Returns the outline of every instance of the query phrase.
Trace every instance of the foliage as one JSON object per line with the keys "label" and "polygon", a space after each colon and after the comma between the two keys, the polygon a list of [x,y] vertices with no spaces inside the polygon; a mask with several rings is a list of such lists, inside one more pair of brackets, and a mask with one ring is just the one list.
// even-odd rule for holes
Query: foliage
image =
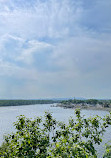
{"label": "foliage", "polygon": [[108,126],[111,125],[111,114],[108,115],[103,118],[96,116],[92,118],[85,118],[83,115],[82,117],[79,109],[75,110],[76,119],[71,118],[68,124],[62,123],[64,122],[59,122],[54,119],[53,118],[51,113],[46,112],[45,115],[45,119],[38,117],[37,118],[33,120],[29,119],[22,115],[18,117],[18,121],[14,123],[16,129],[16,133],[14,133],[8,136],[6,136],[4,141],[1,147],[0,148],[0,157],[3,158],[14,158],[12,157],[19,158],[54,158],[97,158],[97,152],[94,146],[94,144],[98,144],[99,146],[102,141],[102,136]]}
{"label": "foliage", "polygon": [[103,158],[111,158],[111,142],[110,144],[106,144],[105,146],[106,148]]}

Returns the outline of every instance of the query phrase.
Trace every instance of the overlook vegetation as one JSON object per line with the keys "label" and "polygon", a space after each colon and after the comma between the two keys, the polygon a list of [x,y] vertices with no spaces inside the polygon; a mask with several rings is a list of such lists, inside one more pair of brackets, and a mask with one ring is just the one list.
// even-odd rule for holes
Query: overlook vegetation
{"label": "overlook vegetation", "polygon": [[[15,158],[13,157],[20,158],[96,158],[98,157],[96,149],[94,145],[96,144],[100,145],[102,141],[102,137],[107,127],[111,126],[111,113],[110,113],[103,118],[97,116],[90,118],[86,118],[82,116],[79,109],[75,110],[76,119],[71,118],[68,124],[61,122],[56,121],[52,116],[52,114],[47,112],[45,114],[45,119],[42,120],[42,118],[38,117],[33,120],[29,119],[22,115],[18,117],[18,121],[14,123],[14,125],[16,129],[16,133],[12,133],[11,135],[6,136],[4,141],[0,148],[0,157],[3,158]],[[111,146],[107,144],[105,155],[104,153],[103,158],[110,158],[111,156]]]}

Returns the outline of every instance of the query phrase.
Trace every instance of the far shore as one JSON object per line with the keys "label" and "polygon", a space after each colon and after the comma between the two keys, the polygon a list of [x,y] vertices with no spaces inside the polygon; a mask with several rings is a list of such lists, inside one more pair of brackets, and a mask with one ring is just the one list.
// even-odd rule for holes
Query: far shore
{"label": "far shore", "polygon": [[77,108],[81,109],[94,110],[98,110],[107,111],[111,111],[111,107],[105,107],[99,106],[95,106],[89,105],[91,106],[84,106],[86,105],[83,106],[74,104],[72,105],[67,104],[69,105],[63,104],[59,103],[61,104],[58,103],[57,105],[51,105],[54,107],[59,107],[67,109],[71,108],[72,109],[77,109]]}

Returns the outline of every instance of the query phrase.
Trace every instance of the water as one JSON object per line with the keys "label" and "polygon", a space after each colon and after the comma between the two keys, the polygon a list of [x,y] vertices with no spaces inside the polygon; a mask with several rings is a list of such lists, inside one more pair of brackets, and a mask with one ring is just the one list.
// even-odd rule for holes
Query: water
{"label": "water", "polygon": [[[17,120],[17,118],[16,117],[20,115],[24,115],[29,118],[35,118],[37,116],[44,116],[44,112],[47,111],[52,112],[53,117],[57,119],[59,121],[63,121],[67,123],[69,118],[72,116],[74,116],[74,110],[72,109],[65,109],[58,107],[51,107],[51,105],[49,104],[40,104],[36,105],[32,105],[20,106],[0,107],[0,145],[3,141],[3,136],[8,134],[14,131],[15,130],[13,126],[13,122]],[[111,134],[111,128],[108,128],[108,129],[105,134],[103,140],[103,142],[101,146],[97,147],[97,149],[99,152],[99,158],[101,158],[104,151],[104,147],[103,145],[111,139],[110,132]],[[82,110],[81,113],[87,117],[97,115],[101,116],[102,117],[109,113],[107,111],[93,110]]]}

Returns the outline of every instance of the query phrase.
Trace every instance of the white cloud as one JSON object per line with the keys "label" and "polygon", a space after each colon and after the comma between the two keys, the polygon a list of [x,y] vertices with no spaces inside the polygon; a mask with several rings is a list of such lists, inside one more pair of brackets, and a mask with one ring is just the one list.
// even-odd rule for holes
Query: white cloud
{"label": "white cloud", "polygon": [[23,62],[27,64],[33,64],[34,59],[34,55],[37,54],[39,54],[48,50],[53,49],[54,46],[51,44],[45,42],[41,42],[36,40],[28,40],[28,41],[24,39],[17,36],[9,35],[11,34],[7,34],[3,36],[2,36],[0,40],[0,57],[4,60],[10,59],[15,62],[19,61]]}
{"label": "white cloud", "polygon": [[31,81],[36,80],[38,79],[38,75],[37,70],[35,70],[31,68],[21,67],[11,63],[7,62],[5,62],[1,60],[0,63],[0,73],[1,71],[0,76],[4,76],[8,78],[8,77],[17,78],[21,80],[24,79],[29,80],[33,80]]}
{"label": "white cloud", "polygon": [[[54,52],[53,57],[55,60],[56,64],[58,64],[64,67],[68,67],[73,70],[75,70],[75,68],[84,73],[87,72],[87,73],[95,71],[95,69],[99,69],[106,65],[110,59],[111,55],[110,51],[111,49],[111,44],[110,46],[111,40],[111,38],[106,39],[96,39],[91,37],[85,36],[83,37],[79,36],[81,37],[76,37],[70,38],[58,45],[56,50]],[[69,69],[68,70],[69,72]]]}
{"label": "white cloud", "polygon": [[[8,61],[4,58],[1,60],[0,65],[1,77],[10,78],[13,80],[19,80],[21,84],[23,79],[26,82],[22,86],[23,90],[21,95],[25,96],[35,96],[35,93],[37,93],[39,98],[40,96],[51,97],[59,95],[62,97],[65,96],[82,96],[86,97],[95,96],[100,96],[104,94],[104,90],[106,93],[106,88],[102,85],[105,84],[108,88],[110,87],[109,82],[110,84],[111,75],[110,71],[111,63],[111,52],[110,54],[111,46],[111,40],[110,36],[103,35],[98,38],[94,38],[90,36],[84,34],[84,36],[67,38],[67,39],[60,41],[54,46],[47,43],[34,40],[28,41],[20,39],[17,37],[9,35],[8,38],[13,40],[19,43],[18,47],[17,47],[20,52],[15,52],[14,60],[16,61],[15,63]],[[47,70],[41,72],[38,67],[32,64],[35,58],[35,54],[39,53],[41,55],[43,51],[47,50],[47,49],[51,48],[51,55],[47,57],[49,58],[52,67],[59,68],[55,71],[51,72]],[[21,61],[27,64],[22,66],[17,64],[17,61]],[[20,95],[19,91],[19,87],[15,85],[14,86],[17,91],[16,95],[18,94]],[[99,88],[103,90],[101,94],[99,95]],[[11,83],[6,81],[8,86]],[[4,44],[8,40],[4,40]],[[21,46],[25,43],[25,47]],[[7,52],[6,52],[9,56],[11,55]],[[90,89],[90,95],[88,94]],[[26,94],[24,94],[26,90]],[[11,58],[12,59],[13,55]],[[107,80],[106,78],[107,75]]]}
{"label": "white cloud", "polygon": [[[32,2],[24,0],[20,2],[17,0],[16,1],[0,0],[0,65],[1,77],[0,84],[2,88],[10,87],[11,95],[27,97],[31,96],[32,98],[38,96],[46,97],[61,96],[61,97],[68,96],[83,96],[83,97],[103,96],[107,91],[110,92],[110,84],[111,75],[110,71],[111,63],[111,42],[110,29],[111,25],[110,18],[110,10],[109,0],[103,1],[77,0],[62,0],[60,1],[56,0],[40,1],[36,0]],[[7,92],[3,90],[4,97]],[[101,95],[99,93],[101,88]],[[23,90],[21,92],[21,86]]]}
{"label": "white cloud", "polygon": [[50,44],[43,42],[41,42],[33,40],[32,41],[28,41],[27,44],[27,48],[23,48],[21,51],[21,54],[15,59],[18,60],[23,61],[25,63],[29,64],[33,64],[34,60],[34,54],[37,54],[47,50],[48,49],[50,49],[54,47]]}
{"label": "white cloud", "polygon": [[0,12],[0,17],[2,25],[2,30],[0,31],[1,35],[4,31],[6,34],[6,29],[9,34],[18,34],[22,37],[30,38],[35,37],[45,37],[45,36],[53,38],[57,38],[69,35],[69,34],[73,32],[70,30],[73,26],[73,30],[74,28],[76,33],[76,22],[81,14],[81,8],[78,7],[76,3],[72,6],[71,2],[67,0],[63,0],[60,2],[59,2],[57,0],[53,0],[43,2],[39,1],[36,1],[36,3],[33,7],[27,8],[28,7],[21,8],[16,6],[16,3],[8,4],[10,6],[11,4],[11,8],[15,8],[10,11],[5,10]]}

